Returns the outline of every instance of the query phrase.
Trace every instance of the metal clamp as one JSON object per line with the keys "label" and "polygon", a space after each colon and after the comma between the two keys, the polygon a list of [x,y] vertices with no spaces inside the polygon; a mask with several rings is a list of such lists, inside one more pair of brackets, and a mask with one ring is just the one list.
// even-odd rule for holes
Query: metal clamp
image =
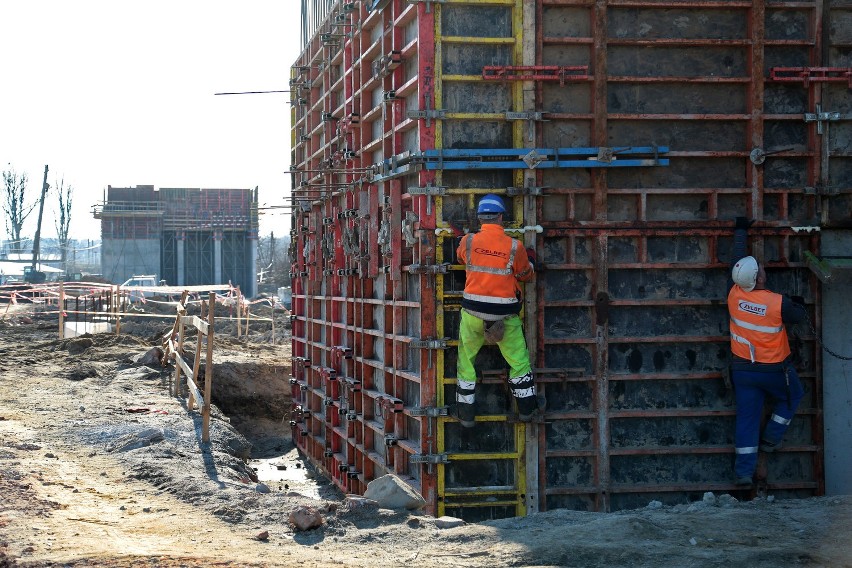
{"label": "metal clamp", "polygon": [[522,195],[539,196],[543,195],[543,190],[550,186],[540,186],[528,185],[524,187],[506,187],[506,196],[517,196]]}
{"label": "metal clamp", "polygon": [[409,458],[410,463],[417,464],[445,464],[450,462],[446,453],[441,454],[412,454]]}
{"label": "metal clamp", "polygon": [[540,154],[534,149],[527,154],[521,157],[522,161],[526,164],[529,169],[535,169],[538,165],[547,160],[547,156]]}
{"label": "metal clamp", "polygon": [[815,113],[807,113],[803,116],[806,123],[815,122],[817,123],[817,133],[821,135],[824,133],[824,123],[832,121],[848,120],[852,119],[852,114],[842,114],[839,112],[823,112],[821,105],[817,104]]}
{"label": "metal clamp", "polygon": [[406,190],[408,194],[413,195],[440,196],[446,195],[448,187],[444,186],[426,186],[424,187],[408,187]]}
{"label": "metal clamp", "polygon": [[417,407],[409,409],[409,414],[414,417],[426,417],[435,418],[443,416],[449,416],[449,407],[445,406],[441,407]]}
{"label": "metal clamp", "polygon": [[544,121],[544,112],[532,112],[506,112],[505,115],[506,120],[525,120],[529,121],[528,141],[533,142],[535,139],[535,121]]}
{"label": "metal clamp", "polygon": [[446,110],[409,110],[406,114],[407,118],[418,119],[425,119],[429,120],[434,119],[444,119],[446,115]]}
{"label": "metal clamp", "polygon": [[447,339],[424,339],[422,340],[418,340],[412,341],[408,344],[413,348],[433,350],[443,349],[447,349],[448,347]]}
{"label": "metal clamp", "polygon": [[405,271],[411,274],[447,274],[449,265],[447,264],[430,265],[420,264],[414,264],[404,267]]}

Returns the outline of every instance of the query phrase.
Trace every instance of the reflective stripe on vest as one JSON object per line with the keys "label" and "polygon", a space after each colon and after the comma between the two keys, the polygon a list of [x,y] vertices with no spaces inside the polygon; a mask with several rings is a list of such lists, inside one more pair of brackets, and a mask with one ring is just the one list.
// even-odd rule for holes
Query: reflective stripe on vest
{"label": "reflective stripe on vest", "polygon": [[737,325],[746,329],[766,333],[777,333],[783,330],[783,326],[762,326],[753,324],[731,317],[731,321]]}
{"label": "reflective stripe on vest", "polygon": [[519,301],[515,298],[502,298],[491,296],[486,296],[477,294],[473,294],[465,292],[463,294],[463,298],[474,301],[485,302],[493,304],[514,304]]}
{"label": "reflective stripe on vest", "polygon": [[513,239],[511,245],[510,253],[506,268],[502,269],[490,267],[471,264],[471,249],[473,237],[469,236],[466,241],[466,270],[469,272],[477,272],[498,275],[507,276],[512,274],[512,267],[517,249],[518,241]]}
{"label": "reflective stripe on vest", "polygon": [[755,350],[753,345],[745,338],[738,335],[731,331],[731,336],[732,340],[743,344],[747,345],[749,349],[751,362],[754,363],[755,361]]}

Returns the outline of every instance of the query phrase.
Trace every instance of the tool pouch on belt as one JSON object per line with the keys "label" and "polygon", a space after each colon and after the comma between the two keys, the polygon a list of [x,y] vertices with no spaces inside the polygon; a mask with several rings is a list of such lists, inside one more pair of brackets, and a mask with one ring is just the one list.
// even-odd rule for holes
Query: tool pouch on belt
{"label": "tool pouch on belt", "polygon": [[486,342],[495,344],[500,342],[503,338],[505,331],[504,319],[500,319],[492,322],[484,322],[484,337]]}

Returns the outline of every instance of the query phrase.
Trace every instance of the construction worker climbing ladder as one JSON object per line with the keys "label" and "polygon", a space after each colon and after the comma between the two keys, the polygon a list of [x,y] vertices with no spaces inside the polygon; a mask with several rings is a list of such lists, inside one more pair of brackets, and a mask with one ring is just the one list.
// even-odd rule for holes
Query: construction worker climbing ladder
{"label": "construction worker climbing ladder", "polygon": [[[797,297],[789,298],[766,289],[766,275],[764,269],[753,256],[745,256],[748,222],[745,218],[738,218],[736,223],[732,275],[733,284],[730,289],[727,302],[729,310],[732,360],[731,369],[736,402],[735,463],[736,485],[751,487],[758,460],[758,451],[773,452],[780,449],[783,437],[804,394],[802,385],[791,361],[791,354],[785,324],[797,324],[805,318],[804,299]],[[765,396],[775,399],[772,414],[761,436],[760,426]]]}
{"label": "construction worker climbing ladder", "polygon": [[483,197],[478,204],[477,215],[482,225],[480,232],[463,236],[457,250],[457,258],[466,268],[466,281],[463,295],[459,336],[457,382],[457,417],[464,427],[475,426],[475,391],[477,376],[474,365],[477,354],[486,341],[497,344],[509,367],[509,386],[518,406],[518,416],[521,421],[531,421],[538,406],[529,355],[520,317],[522,288],[519,283],[530,281],[534,275],[535,252],[531,249],[525,249],[519,241],[506,235],[503,226],[503,218],[506,210],[502,200],[498,195],[490,194]]}

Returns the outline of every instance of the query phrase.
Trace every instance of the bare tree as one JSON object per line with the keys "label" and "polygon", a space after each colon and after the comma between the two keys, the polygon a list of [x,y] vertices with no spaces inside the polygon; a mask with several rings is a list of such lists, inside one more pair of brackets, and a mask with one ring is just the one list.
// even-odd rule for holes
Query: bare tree
{"label": "bare tree", "polygon": [[25,192],[28,179],[26,173],[18,175],[13,167],[2,172],[3,180],[3,208],[7,234],[11,241],[11,251],[19,253],[23,251],[23,242],[21,238],[21,233],[25,220],[37,204],[37,202],[27,206],[25,202]]}
{"label": "bare tree", "polygon": [[72,205],[73,189],[70,183],[66,188],[63,177],[57,184],[58,208],[55,224],[57,236],[59,242],[62,265],[64,269],[67,258]]}
{"label": "bare tree", "polygon": [[258,263],[259,271],[263,271],[263,281],[267,284],[279,286],[289,285],[290,278],[289,274],[290,270],[290,261],[288,248],[290,242],[289,237],[275,237],[273,231],[266,237],[261,237],[258,241]]}

